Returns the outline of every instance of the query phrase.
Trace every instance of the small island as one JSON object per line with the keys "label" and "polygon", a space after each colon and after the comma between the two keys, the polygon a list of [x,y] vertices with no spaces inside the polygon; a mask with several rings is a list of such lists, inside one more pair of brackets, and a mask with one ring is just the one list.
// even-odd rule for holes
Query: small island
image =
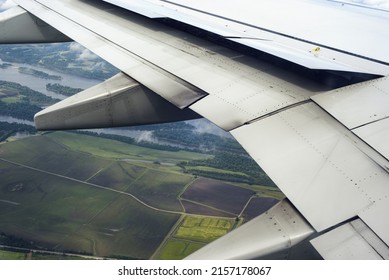
{"label": "small island", "polygon": [[41,71],[26,67],[19,67],[18,69],[19,73],[30,75],[40,78],[45,79],[58,80],[62,80],[62,77],[58,75],[51,75]]}
{"label": "small island", "polygon": [[0,65],[0,69],[6,69],[11,66],[13,65],[9,63],[3,63],[1,64]]}
{"label": "small island", "polygon": [[46,88],[47,90],[55,93],[60,94],[67,96],[71,96],[79,92],[83,91],[83,89],[79,88],[73,88],[68,86],[64,86],[57,83],[53,84],[52,83],[48,83],[46,86]]}

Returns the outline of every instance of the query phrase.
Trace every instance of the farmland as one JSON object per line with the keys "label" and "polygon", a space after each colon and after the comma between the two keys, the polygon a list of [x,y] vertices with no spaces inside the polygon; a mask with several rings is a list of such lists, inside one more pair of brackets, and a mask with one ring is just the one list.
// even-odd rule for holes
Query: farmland
{"label": "farmland", "polygon": [[[213,207],[213,208],[222,210],[232,214],[238,215],[247,201],[255,192],[249,190],[240,188],[220,181],[208,179],[206,178],[202,178],[197,180],[187,189],[182,197],[189,201],[196,202]],[[223,195],[219,194],[223,193]]]}
{"label": "farmland", "polygon": [[[183,161],[210,159],[210,155],[184,151],[168,151],[156,150],[116,141],[85,135],[63,132],[56,132],[26,138],[0,145],[0,232],[19,240],[31,249],[47,250],[54,252],[63,252],[110,258],[141,259],[156,258],[171,259],[182,258],[239,225],[243,221],[235,219],[243,210],[250,199],[263,191],[272,191],[266,187],[224,182],[183,173],[181,168],[175,165]],[[2,253],[2,258],[23,258],[15,253]],[[247,217],[254,215],[255,205],[247,209]],[[36,258],[45,257],[35,253]]]}
{"label": "farmland", "polygon": [[230,219],[218,217],[194,216],[187,216],[181,220],[179,224],[164,245],[159,251],[156,257],[160,259],[180,259],[200,248],[211,241],[226,234],[239,223],[233,219]]}
{"label": "farmland", "polygon": [[175,235],[176,238],[187,239],[195,241],[205,242],[209,240],[213,240],[226,234],[230,230],[236,222],[230,219],[221,218],[201,217],[197,217],[189,216],[184,219],[182,223],[178,229]]}

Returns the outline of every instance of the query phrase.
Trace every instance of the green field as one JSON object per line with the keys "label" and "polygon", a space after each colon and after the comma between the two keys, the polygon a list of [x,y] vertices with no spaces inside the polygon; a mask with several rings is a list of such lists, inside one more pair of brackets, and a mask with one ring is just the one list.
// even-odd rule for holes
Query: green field
{"label": "green field", "polygon": [[45,176],[44,179],[35,172],[22,169],[11,168],[8,176],[4,177],[3,186],[0,191],[2,202],[0,202],[0,227],[2,231],[26,240],[31,240],[36,247],[58,251],[67,251],[100,256],[120,256],[136,258],[148,258],[159,245],[179,216],[155,211],[143,206],[129,196],[124,196],[116,193],[49,175]]}
{"label": "green field", "polygon": [[[225,234],[237,225],[235,220],[218,217],[194,216],[183,214],[184,210],[180,202],[181,196],[196,179],[193,175],[183,173],[174,164],[185,160],[210,158],[199,153],[165,151],[155,150],[97,137],[65,132],[54,132],[0,144],[0,232],[22,241],[28,248],[60,252],[78,253],[92,256],[135,259],[148,259],[152,257],[166,259],[180,259],[209,242]],[[3,258],[56,258],[55,256],[25,255],[6,251]],[[220,195],[211,194],[209,200],[221,201]],[[259,190],[270,192],[273,190],[258,186]],[[257,187],[243,184],[241,188],[257,188]],[[2,244],[17,247],[15,244]]]}
{"label": "green field", "polygon": [[[1,231],[25,240],[31,240],[34,246],[51,250],[76,252],[107,257],[112,256],[120,256],[128,258],[148,259],[178,219],[179,215],[166,213],[151,209],[141,204],[130,196],[108,190],[120,188],[116,185],[112,186],[108,184],[106,189],[87,184],[82,181],[89,179],[100,170],[106,168],[114,174],[124,173],[122,180],[122,189],[128,188],[123,182],[128,179],[127,185],[131,184],[130,177],[134,181],[144,173],[146,169],[126,163],[117,164],[114,160],[97,158],[91,155],[74,152],[52,141],[49,137],[33,137],[0,145],[0,156],[5,159],[51,173],[41,172],[6,162],[0,161],[1,178],[0,197],[0,225]],[[156,176],[155,171],[151,170],[150,175],[143,178],[145,183],[153,180],[152,176]],[[173,180],[172,185],[178,189],[186,184],[186,179],[181,185]],[[165,174],[166,180],[172,180],[171,174]],[[157,188],[158,181],[151,186]],[[162,172],[158,177],[164,177]],[[183,180],[178,176],[178,182]],[[72,137],[77,138],[78,134]],[[72,180],[74,178],[81,181]]]}
{"label": "green field", "polygon": [[204,154],[184,151],[178,151],[176,152],[157,150],[146,148],[117,141],[90,136],[63,132],[49,133],[45,136],[60,144],[61,144],[73,151],[85,153],[99,157],[114,159],[131,159],[148,161],[155,162],[153,161],[165,162],[175,164],[184,161],[196,159],[205,159],[211,157]]}
{"label": "green field", "polygon": [[[193,180],[193,176],[179,173],[176,166],[161,166],[157,164],[145,163],[143,159],[174,162],[193,157],[200,158],[204,155],[194,153],[157,151],[154,156],[153,150],[104,139],[71,133],[58,132],[24,139],[0,145],[0,158],[22,165],[17,165],[0,160],[0,169],[2,180],[0,186],[0,229],[5,233],[22,239],[31,241],[33,246],[49,250],[81,253],[106,257],[118,256],[126,258],[136,258],[147,259],[152,255],[180,216],[156,210],[141,204],[125,192],[135,195],[151,206],[164,210],[183,211],[177,198],[185,186]],[[140,157],[143,161],[117,161],[116,157],[123,159]]]}

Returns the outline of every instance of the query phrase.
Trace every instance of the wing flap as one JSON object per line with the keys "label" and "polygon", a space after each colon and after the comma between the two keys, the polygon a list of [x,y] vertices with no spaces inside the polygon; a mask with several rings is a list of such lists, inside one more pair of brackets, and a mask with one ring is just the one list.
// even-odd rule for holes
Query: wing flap
{"label": "wing flap", "polygon": [[316,250],[326,259],[330,259],[334,260],[338,259],[357,260],[376,260],[389,259],[389,247],[381,241],[375,233],[364,224],[360,219],[356,219],[316,238],[311,241]]}
{"label": "wing flap", "polygon": [[388,195],[379,198],[371,205],[366,209],[365,209],[358,214],[359,216],[389,247],[389,234],[388,230],[389,226],[389,219],[382,218],[383,213],[387,214],[389,211]]}
{"label": "wing flap", "polygon": [[69,129],[94,128],[124,126],[148,124],[192,119],[201,117],[188,109],[181,110],[158,95],[149,90],[124,74],[120,73],[112,78],[98,85],[79,93],[43,110],[35,115],[35,124],[38,130]]}

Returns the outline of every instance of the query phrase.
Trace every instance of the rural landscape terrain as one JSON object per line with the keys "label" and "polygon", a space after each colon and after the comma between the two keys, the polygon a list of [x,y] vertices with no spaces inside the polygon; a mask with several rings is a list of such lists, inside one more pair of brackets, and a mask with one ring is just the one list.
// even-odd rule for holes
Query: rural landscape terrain
{"label": "rural landscape terrain", "polygon": [[[33,115],[41,109],[81,90],[88,81],[70,82],[65,78],[72,74],[98,82],[115,74],[117,70],[74,43],[61,44],[20,46],[16,45],[0,46],[0,259],[78,259],[82,258],[145,259],[181,259],[205,245],[264,212],[284,197],[274,184],[233,138],[205,121],[184,122],[131,128],[78,131],[37,132],[33,126]],[[16,75],[22,82],[15,81]],[[13,73],[12,78],[7,75]]]}

